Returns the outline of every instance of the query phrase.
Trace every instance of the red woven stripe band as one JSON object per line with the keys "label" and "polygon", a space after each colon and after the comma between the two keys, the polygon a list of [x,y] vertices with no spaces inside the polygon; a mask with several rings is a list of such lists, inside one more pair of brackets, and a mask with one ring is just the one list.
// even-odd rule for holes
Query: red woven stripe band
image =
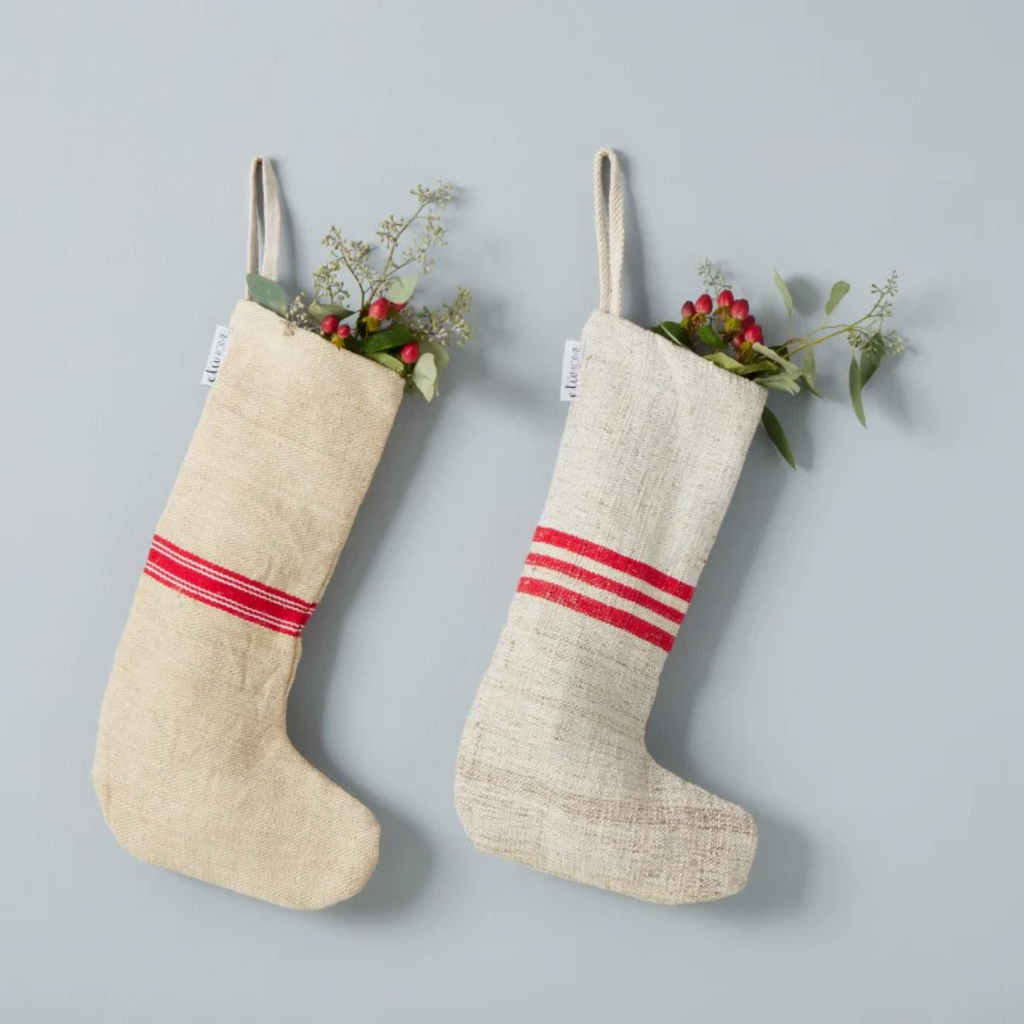
{"label": "red woven stripe band", "polygon": [[640,606],[678,624],[684,620],[684,612],[660,601],[634,588],[602,575],[557,558],[531,552],[527,557],[526,564],[555,571],[587,585],[606,591]]}
{"label": "red woven stripe band", "polygon": [[315,609],[316,605],[204,559],[159,536],[155,535],[143,573],[156,581],[193,599],[265,628],[292,636],[298,636]]}
{"label": "red woven stripe band", "polygon": [[585,596],[569,589],[540,579],[525,576],[520,579],[517,590],[521,593],[544,599],[563,606],[628,632],[666,651],[672,649],[673,635],[637,616]]}
{"label": "red woven stripe band", "polygon": [[688,603],[692,599],[694,587],[663,572],[655,567],[579,537],[551,528],[539,526],[534,533],[534,542],[548,544],[587,558],[634,577]]}

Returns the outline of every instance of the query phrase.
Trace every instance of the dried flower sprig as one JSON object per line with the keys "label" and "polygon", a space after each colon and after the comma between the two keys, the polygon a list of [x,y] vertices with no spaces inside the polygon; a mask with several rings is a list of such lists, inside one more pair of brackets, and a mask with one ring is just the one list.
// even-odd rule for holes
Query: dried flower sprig
{"label": "dried flower sprig", "polygon": [[[849,388],[853,409],[862,426],[866,426],[862,392],[884,360],[902,353],[906,347],[900,334],[885,323],[893,314],[893,303],[899,289],[895,270],[881,285],[871,285],[872,305],[860,318],[847,323],[832,323],[829,319],[850,290],[849,283],[839,280],[832,287],[824,307],[824,320],[818,327],[802,335],[793,335],[794,303],[786,281],[775,271],[774,281],[788,313],[790,337],[780,345],[765,345],[763,329],[751,313],[747,299],[736,298],[721,269],[707,259],[698,264],[697,274],[708,291],[693,301],[682,303],[679,321],[663,321],[651,329],[673,343],[690,349],[721,368],[770,389],[795,395],[804,389],[821,398],[816,386],[815,347],[844,334],[853,351],[849,373]],[[762,418],[764,429],[787,462],[796,468],[791,446],[779,419],[766,406]],[[799,355],[799,364],[792,360]]]}
{"label": "dried flower sprig", "polygon": [[[252,273],[247,280],[252,298],[299,328],[316,331],[336,346],[370,358],[405,378],[407,389],[419,390],[429,402],[437,393],[437,374],[449,364],[449,348],[463,345],[474,336],[468,317],[473,303],[470,290],[458,286],[454,299],[437,307],[410,308],[409,303],[421,277],[429,274],[435,266],[434,249],[447,246],[447,236],[440,214],[454,199],[454,186],[441,181],[431,189],[418,184],[410,193],[416,198],[417,207],[408,217],[387,216],[376,230],[378,247],[359,239],[349,239],[333,225],[322,241],[330,256],[312,275],[312,299],[304,291],[289,302],[281,285]],[[419,273],[402,273],[416,267]]]}

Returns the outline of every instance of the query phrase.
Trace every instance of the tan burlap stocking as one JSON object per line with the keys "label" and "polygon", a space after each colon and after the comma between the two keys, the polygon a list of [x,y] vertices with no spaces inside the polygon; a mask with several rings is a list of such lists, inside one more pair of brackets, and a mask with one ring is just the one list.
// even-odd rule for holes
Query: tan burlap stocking
{"label": "tan burlap stocking", "polygon": [[[240,301],[231,316],[229,348],[155,535],[103,701],[93,776],[106,820],[123,847],[138,859],[284,906],[313,910],[346,899],[362,889],[377,862],[379,825],[369,810],[311,766],[292,746],[285,731],[286,702],[300,656],[302,628],[323,594],[383,450],[403,392],[399,376],[368,359],[340,350],[249,301]],[[277,183],[270,163],[259,159],[253,165],[249,270],[258,263],[257,197],[262,174],[265,277],[276,277],[279,223]]]}
{"label": "tan burlap stocking", "polygon": [[[594,168],[602,303],[583,329],[585,349],[578,396],[570,410],[549,494],[500,641],[470,713],[458,755],[455,802],[465,830],[476,847],[549,873],[655,902],[677,904],[725,897],[744,887],[758,839],[753,819],[745,811],[667,772],[652,759],[645,746],[645,729],[661,671],[721,524],[764,404],[764,390],[621,318],[623,201],[616,155],[602,149]],[[609,188],[603,185],[604,162],[611,164]]]}

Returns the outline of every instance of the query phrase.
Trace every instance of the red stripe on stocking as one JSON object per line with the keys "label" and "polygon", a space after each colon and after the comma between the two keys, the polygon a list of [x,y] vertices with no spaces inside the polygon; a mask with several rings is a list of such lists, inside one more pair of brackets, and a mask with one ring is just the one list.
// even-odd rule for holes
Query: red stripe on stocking
{"label": "red stripe on stocking", "polygon": [[533,540],[537,543],[542,543],[561,548],[575,554],[592,560],[629,575],[686,602],[692,599],[694,591],[693,586],[669,575],[651,565],[621,554],[611,549],[579,537],[549,527],[537,526]]}
{"label": "red stripe on stocking", "polygon": [[557,572],[570,578],[608,592],[642,607],[680,625],[684,619],[684,612],[660,601],[638,590],[603,575],[593,572],[578,565],[545,555],[531,552],[526,559],[526,564]]}
{"label": "red stripe on stocking", "polygon": [[292,636],[298,636],[316,608],[316,604],[308,602],[196,555],[160,537],[155,535],[143,573],[156,581],[193,599],[265,628]]}
{"label": "red stripe on stocking", "polygon": [[635,615],[593,599],[569,589],[537,578],[525,576],[519,580],[518,592],[547,600],[623,630],[666,651],[671,649],[674,638],[672,634]]}

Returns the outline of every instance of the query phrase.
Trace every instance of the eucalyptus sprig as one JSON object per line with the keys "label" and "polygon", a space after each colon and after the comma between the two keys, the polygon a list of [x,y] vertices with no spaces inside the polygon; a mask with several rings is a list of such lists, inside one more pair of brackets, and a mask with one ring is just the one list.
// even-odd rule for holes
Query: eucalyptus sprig
{"label": "eucalyptus sprig", "polygon": [[[418,184],[410,193],[416,198],[417,207],[408,217],[387,216],[375,231],[379,246],[345,236],[333,225],[322,241],[330,256],[312,275],[312,298],[304,291],[291,300],[277,282],[250,273],[247,280],[252,299],[299,328],[316,331],[338,348],[344,348],[375,361],[403,377],[407,390],[418,390],[429,401],[437,394],[437,374],[449,365],[449,348],[463,345],[474,336],[468,317],[473,302],[470,290],[458,286],[453,299],[436,307],[411,308],[409,304],[421,278],[434,270],[434,250],[448,244],[440,213],[453,201],[454,188],[441,181],[431,189]],[[406,272],[417,267],[418,273]]]}
{"label": "eucalyptus sprig", "polygon": [[[871,285],[872,302],[866,313],[849,323],[831,323],[831,316],[851,289],[843,279],[834,283],[824,306],[824,319],[818,327],[802,335],[793,335],[794,302],[784,278],[776,271],[773,279],[789,316],[789,338],[779,345],[765,345],[762,327],[750,313],[748,300],[736,298],[721,269],[706,259],[696,269],[708,292],[682,305],[679,321],[663,321],[651,329],[676,345],[690,349],[724,370],[744,377],[766,388],[796,395],[805,389],[820,398],[816,385],[815,347],[837,337],[846,336],[852,351],[848,380],[852,405],[859,422],[866,427],[862,393],[884,360],[904,352],[903,337],[885,323],[893,316],[893,303],[898,291],[898,279],[895,270],[882,285]],[[780,421],[766,405],[762,417],[763,426],[780,453],[792,467],[796,466],[791,446]]]}

